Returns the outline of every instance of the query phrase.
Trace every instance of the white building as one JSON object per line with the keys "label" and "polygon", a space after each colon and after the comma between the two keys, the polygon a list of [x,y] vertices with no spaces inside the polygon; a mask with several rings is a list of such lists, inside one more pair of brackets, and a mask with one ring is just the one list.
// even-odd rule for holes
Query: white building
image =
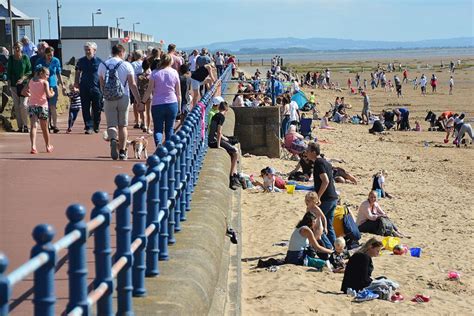
{"label": "white building", "polygon": [[[77,26],[71,27],[61,27],[61,37],[62,59],[63,63],[67,63],[74,56],[76,60],[84,55],[84,51],[83,47],[85,42],[95,42],[97,45],[97,56],[104,60],[108,58],[111,54],[111,50],[114,45],[121,43],[130,51],[137,49],[145,50],[149,47],[161,47],[160,43],[155,43],[153,36],[137,32],[124,31],[124,30],[106,26]],[[123,43],[122,39],[129,38],[130,43]]]}

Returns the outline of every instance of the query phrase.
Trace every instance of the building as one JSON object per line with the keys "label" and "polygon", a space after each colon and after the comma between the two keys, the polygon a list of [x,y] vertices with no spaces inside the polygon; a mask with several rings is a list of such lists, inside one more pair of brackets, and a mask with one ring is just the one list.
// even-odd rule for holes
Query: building
{"label": "building", "polygon": [[73,56],[76,60],[84,55],[83,47],[85,42],[95,42],[97,45],[97,56],[104,60],[110,56],[112,47],[120,42],[126,47],[128,51],[139,49],[145,50],[149,47],[161,47],[161,44],[154,42],[153,36],[137,32],[126,31],[114,27],[102,26],[65,26],[61,28],[61,37],[62,61],[67,63]]}
{"label": "building", "polygon": [[[19,41],[23,36],[27,36],[34,43],[38,40],[35,32],[35,25],[34,21],[39,19],[34,17],[30,17],[21,11],[16,8],[12,6],[12,19],[13,21],[11,31],[13,31],[14,41]],[[7,35],[8,32],[6,22],[9,21],[9,17],[8,4],[7,0],[0,0],[0,46],[4,46],[10,48],[11,44],[8,36]]]}

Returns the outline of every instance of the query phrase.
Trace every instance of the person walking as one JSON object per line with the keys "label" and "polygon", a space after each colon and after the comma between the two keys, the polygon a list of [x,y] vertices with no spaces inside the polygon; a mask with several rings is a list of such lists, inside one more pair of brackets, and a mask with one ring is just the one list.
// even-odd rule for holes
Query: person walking
{"label": "person walking", "polygon": [[220,78],[223,72],[225,63],[223,55],[221,52],[217,52],[216,54],[215,63],[217,71],[217,77]]}
{"label": "person walking", "polygon": [[321,150],[319,144],[312,142],[308,144],[306,152],[306,157],[313,162],[313,167],[314,189],[320,198],[321,203],[319,206],[326,218],[327,226],[327,230],[321,238],[325,247],[331,249],[336,239],[335,231],[333,226],[334,212],[337,205],[338,197],[335,186],[333,176],[332,166],[326,159],[321,156]]}
{"label": "person walking", "polygon": [[58,133],[60,131],[57,126],[57,112],[58,90],[58,83],[61,85],[63,94],[66,94],[66,88],[63,83],[61,75],[61,66],[60,62],[58,58],[54,57],[54,48],[49,47],[45,49],[44,57],[38,59],[35,66],[41,65],[49,69],[49,76],[48,81],[50,88],[54,91],[55,95],[48,99],[49,116],[50,128],[54,133]]}
{"label": "person walking", "polygon": [[402,84],[400,79],[397,74],[396,76],[395,74],[394,78],[394,82],[396,87],[397,96],[398,98],[402,97]]}
{"label": "person walking", "polygon": [[22,40],[21,38],[21,43],[23,44],[22,51],[22,53],[30,58],[36,53],[37,49],[37,48],[34,43],[31,42],[27,36],[23,36]]}
{"label": "person walking", "polygon": [[84,45],[85,56],[79,59],[76,65],[75,83],[75,87],[80,90],[81,103],[85,134],[98,133],[101,119],[102,103],[102,93],[100,89],[98,70],[99,66],[102,62],[100,58],[96,56],[97,46],[96,42],[86,42]]}
{"label": "person walking", "polygon": [[454,82],[453,76],[450,76],[449,85],[449,95],[452,95],[453,94]]}
{"label": "person walking", "polygon": [[181,102],[181,97],[180,80],[178,72],[172,68],[173,60],[172,56],[169,54],[164,54],[161,58],[159,67],[151,73],[149,84],[144,96],[143,95],[142,103],[146,103],[153,93],[151,109],[154,127],[154,139],[156,147],[162,146],[164,133],[166,139],[168,141],[174,132],[174,124],[178,111],[178,106]]}
{"label": "person walking", "polygon": [[[144,108],[140,108],[140,100],[135,100],[132,93],[130,96],[130,102],[133,106],[134,122],[133,129],[140,129],[146,133],[147,129],[145,122],[145,113]],[[134,70],[135,78],[138,87],[138,80],[139,76],[143,73],[143,66],[142,68],[143,60],[143,50],[135,50],[132,54],[133,62],[132,60],[131,64]]]}
{"label": "person walking", "polygon": [[37,60],[41,58],[44,58],[44,55],[45,49],[49,47],[49,43],[43,41],[38,43],[37,50],[36,54],[30,57],[30,63],[32,66],[32,67],[36,65],[37,64]]}
{"label": "person walking", "polygon": [[370,114],[370,99],[365,90],[364,92],[363,90],[362,95],[364,97],[363,102],[362,116],[362,120],[363,124],[367,124],[368,125]]}
{"label": "person walking", "polygon": [[177,71],[179,71],[180,67],[180,66],[184,64],[184,60],[182,56],[180,56],[176,50],[176,45],[174,44],[169,44],[168,47],[168,53],[172,58],[172,63],[171,67]]}
{"label": "person walking", "polygon": [[100,85],[104,95],[104,110],[107,122],[107,138],[110,142],[111,156],[112,160],[127,160],[127,155],[126,149],[128,133],[127,129],[130,100],[130,90],[136,100],[140,100],[138,89],[135,80],[134,70],[130,63],[124,61],[126,52],[124,47],[120,43],[112,47],[112,56],[104,62],[99,65],[98,72]]}
{"label": "person walking", "polygon": [[7,78],[13,102],[13,109],[16,119],[18,128],[17,132],[23,132],[28,133],[28,117],[27,106],[28,98],[23,96],[21,93],[27,82],[28,77],[32,74],[31,64],[28,56],[22,53],[22,42],[16,42],[13,47],[13,54],[9,56],[7,66]]}

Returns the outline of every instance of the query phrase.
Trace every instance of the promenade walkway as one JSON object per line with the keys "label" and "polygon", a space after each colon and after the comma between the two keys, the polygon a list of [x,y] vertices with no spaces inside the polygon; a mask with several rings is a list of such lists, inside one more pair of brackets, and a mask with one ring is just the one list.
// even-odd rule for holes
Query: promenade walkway
{"label": "promenade walkway", "polygon": [[[65,134],[68,115],[62,115],[59,122],[60,134],[52,134],[52,142],[55,147],[54,153],[45,154],[44,143],[39,133],[37,142],[39,154],[33,155],[29,153],[30,143],[28,134],[12,133],[0,133],[0,249],[8,256],[10,263],[7,271],[11,271],[29,259],[29,252],[34,243],[30,233],[38,223],[50,223],[56,230],[55,241],[64,235],[64,228],[67,222],[65,210],[71,203],[82,203],[88,212],[85,218],[89,219],[92,205],[91,194],[98,190],[102,190],[112,194],[114,189],[114,177],[120,173],[130,173],[135,160],[121,161],[112,161],[109,155],[109,144],[102,139],[102,134],[84,135],[82,128],[82,119],[79,117],[71,134]],[[62,312],[67,302],[67,265],[63,265],[56,275],[58,299],[57,311]],[[31,299],[32,295],[24,295],[33,284],[32,276],[14,288],[13,298]],[[32,315],[32,303],[22,304],[16,307],[14,302],[12,315]],[[92,248],[92,240],[90,237],[88,249],[89,283],[94,279]],[[136,135],[144,135],[140,130],[129,129],[131,140]],[[58,256],[59,264],[64,261],[65,251]],[[100,129],[105,130],[105,124]],[[114,247],[114,237],[111,238]],[[116,231],[112,231],[113,237]]]}

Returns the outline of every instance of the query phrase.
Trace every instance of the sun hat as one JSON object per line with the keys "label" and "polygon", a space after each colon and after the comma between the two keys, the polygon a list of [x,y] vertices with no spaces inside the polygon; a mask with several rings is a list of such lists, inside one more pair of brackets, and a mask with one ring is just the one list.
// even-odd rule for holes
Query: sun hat
{"label": "sun hat", "polygon": [[218,96],[217,96],[213,98],[212,101],[212,105],[219,105],[220,103],[226,101],[222,98],[224,97]]}

